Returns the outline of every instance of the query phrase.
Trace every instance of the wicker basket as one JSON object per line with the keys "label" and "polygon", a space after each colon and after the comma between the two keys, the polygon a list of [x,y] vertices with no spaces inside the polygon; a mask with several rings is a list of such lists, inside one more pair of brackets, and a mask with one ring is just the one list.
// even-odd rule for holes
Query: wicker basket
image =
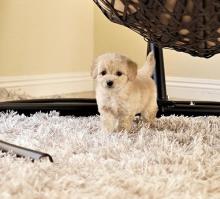
{"label": "wicker basket", "polygon": [[128,27],[141,35],[147,40],[152,42],[159,47],[169,48],[188,53],[194,56],[206,57],[207,58],[212,56],[220,52],[220,0],[92,0],[98,5],[102,11],[111,21]]}

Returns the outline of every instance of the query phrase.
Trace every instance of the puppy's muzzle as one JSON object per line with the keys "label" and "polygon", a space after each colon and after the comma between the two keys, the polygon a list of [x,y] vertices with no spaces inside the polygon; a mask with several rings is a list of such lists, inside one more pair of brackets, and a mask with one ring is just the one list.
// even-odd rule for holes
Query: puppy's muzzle
{"label": "puppy's muzzle", "polygon": [[113,81],[110,80],[106,82],[108,88],[112,88],[113,86]]}

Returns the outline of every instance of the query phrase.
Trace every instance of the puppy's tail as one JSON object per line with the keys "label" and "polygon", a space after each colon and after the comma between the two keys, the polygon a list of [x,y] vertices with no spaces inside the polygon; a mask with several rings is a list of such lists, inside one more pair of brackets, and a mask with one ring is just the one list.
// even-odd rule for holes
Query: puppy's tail
{"label": "puppy's tail", "polygon": [[153,52],[150,52],[147,57],[147,59],[143,67],[138,70],[139,75],[148,76],[152,76],[154,72],[155,66],[156,64]]}

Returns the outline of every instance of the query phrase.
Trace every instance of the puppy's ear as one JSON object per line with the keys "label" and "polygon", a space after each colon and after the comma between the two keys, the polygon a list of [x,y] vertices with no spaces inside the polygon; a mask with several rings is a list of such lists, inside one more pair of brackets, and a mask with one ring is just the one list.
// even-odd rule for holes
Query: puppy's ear
{"label": "puppy's ear", "polygon": [[130,60],[127,60],[128,72],[128,78],[131,82],[132,81],[136,78],[137,74],[137,64],[134,62]]}
{"label": "puppy's ear", "polygon": [[98,74],[98,66],[97,68],[98,63],[97,59],[93,61],[91,68],[91,75],[93,79],[96,79]]}

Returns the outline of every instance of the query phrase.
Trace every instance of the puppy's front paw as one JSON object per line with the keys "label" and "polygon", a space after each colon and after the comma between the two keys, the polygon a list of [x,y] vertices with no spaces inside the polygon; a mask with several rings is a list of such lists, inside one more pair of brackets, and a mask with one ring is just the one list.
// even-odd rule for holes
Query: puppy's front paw
{"label": "puppy's front paw", "polygon": [[105,117],[107,116],[103,117],[102,116],[101,123],[101,130],[104,132],[111,133],[115,131],[118,123],[116,119],[112,117],[113,118],[109,117]]}
{"label": "puppy's front paw", "polygon": [[108,126],[102,125],[101,126],[101,131],[107,133],[113,133],[114,132],[114,128]]}

